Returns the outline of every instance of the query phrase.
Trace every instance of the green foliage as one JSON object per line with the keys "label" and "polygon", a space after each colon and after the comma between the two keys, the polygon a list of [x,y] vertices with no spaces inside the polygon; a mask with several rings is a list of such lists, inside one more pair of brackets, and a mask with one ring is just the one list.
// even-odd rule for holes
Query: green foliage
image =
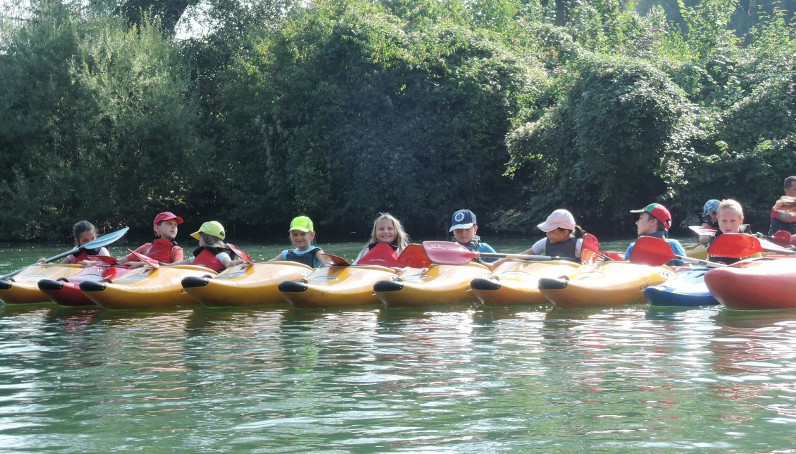
{"label": "green foliage", "polygon": [[0,210],[14,214],[0,220],[4,232],[11,237],[26,238],[56,235],[68,229],[75,220],[87,218],[104,227],[126,223],[147,225],[152,213],[164,208],[177,209],[184,206],[192,165],[201,144],[196,133],[197,111],[187,96],[189,84],[177,71],[181,66],[171,43],[154,27],[127,30],[119,21],[112,19],[81,19],[62,6],[42,3],[36,15],[19,29],[0,56],[0,145],[4,150],[0,171]]}
{"label": "green foliage", "polygon": [[230,98],[229,106],[260,112],[255,121],[240,126],[250,133],[262,133],[247,147],[236,150],[235,163],[247,163],[246,175],[263,175],[261,187],[239,187],[228,196],[256,201],[241,216],[259,212],[258,223],[274,217],[283,223],[298,212],[305,212],[335,226],[367,226],[378,211],[389,211],[422,228],[436,228],[447,222],[448,213],[464,205],[483,212],[493,207],[494,195],[507,192],[507,182],[500,175],[508,156],[502,140],[513,116],[519,112],[521,103],[533,103],[533,79],[542,77],[487,37],[459,26],[437,25],[416,33],[404,30],[405,23],[370,3],[349,3],[343,11],[334,4],[320,2],[290,18],[279,37],[263,43],[257,63],[242,62],[233,72],[243,75],[226,93],[237,93],[245,80],[257,88]]}
{"label": "green foliage", "polygon": [[620,229],[628,223],[628,210],[655,201],[663,201],[669,197],[679,170],[680,156],[688,154],[689,140],[694,133],[689,126],[690,112],[682,92],[661,72],[640,61],[595,56],[584,60],[574,67],[557,103],[538,120],[514,130],[509,137],[509,148],[512,158],[507,173],[529,188],[530,196],[529,219],[543,219],[549,211],[562,207],[569,208],[595,225],[608,222],[613,223]]}

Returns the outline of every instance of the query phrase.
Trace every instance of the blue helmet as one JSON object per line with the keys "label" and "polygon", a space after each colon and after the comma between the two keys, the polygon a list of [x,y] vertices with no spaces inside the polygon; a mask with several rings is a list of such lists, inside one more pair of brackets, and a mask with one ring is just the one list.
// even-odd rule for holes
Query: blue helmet
{"label": "blue helmet", "polygon": [[707,216],[711,213],[717,212],[720,202],[719,200],[714,199],[710,199],[704,204],[703,211],[703,216]]}

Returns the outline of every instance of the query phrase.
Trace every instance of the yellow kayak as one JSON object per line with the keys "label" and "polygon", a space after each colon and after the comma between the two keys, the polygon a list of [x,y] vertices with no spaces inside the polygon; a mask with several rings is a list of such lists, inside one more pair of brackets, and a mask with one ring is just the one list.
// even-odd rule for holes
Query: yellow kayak
{"label": "yellow kayak", "polygon": [[313,268],[296,262],[286,261],[269,262],[238,265],[227,269],[213,277],[199,276],[188,276],[182,279],[181,283],[184,290],[192,297],[206,306],[249,306],[262,305],[280,307],[288,307],[287,303],[278,289],[279,284],[284,281],[300,280],[312,272]]}
{"label": "yellow kayak", "polygon": [[371,306],[378,307],[382,305],[373,291],[373,284],[377,281],[390,278],[397,275],[396,270],[378,265],[355,265],[351,266],[335,265],[317,269],[300,281],[285,281],[279,284],[278,288],[284,298],[293,306],[299,308],[333,308]]}
{"label": "yellow kayak", "polygon": [[484,305],[501,307],[506,306],[550,304],[539,289],[538,284],[540,278],[556,278],[574,273],[581,265],[575,262],[560,260],[527,262],[529,261],[509,260],[498,265],[488,278],[478,278],[471,281],[471,291]]}
{"label": "yellow kayak", "polygon": [[50,301],[48,297],[44,295],[38,286],[38,281],[44,279],[58,280],[67,278],[81,271],[85,267],[75,264],[41,264],[28,267],[17,274],[4,280],[0,280],[0,299],[7,304],[24,304]]}
{"label": "yellow kayak", "polygon": [[176,265],[172,266],[162,266],[158,268],[144,267],[132,270],[121,278],[111,283],[105,282],[85,281],[80,284],[80,288],[90,300],[103,307],[116,309],[159,308],[199,304],[196,300],[183,290],[181,281],[188,276],[216,276],[216,272],[206,267],[191,265]]}
{"label": "yellow kayak", "polygon": [[373,288],[378,298],[389,307],[421,307],[469,303],[474,303],[478,301],[470,291],[470,282],[474,279],[488,277],[490,269],[478,263],[473,262],[463,265],[447,265],[433,264],[418,272],[404,275],[395,279],[377,281]]}
{"label": "yellow kayak", "polygon": [[667,266],[652,266],[636,264],[624,261],[611,261],[590,265],[583,265],[572,274],[563,278],[543,278],[539,280],[539,287],[542,293],[546,298],[557,306],[565,308],[573,308],[603,306],[609,306],[647,303],[643,290],[649,286],[661,284],[676,274]]}
{"label": "yellow kayak", "polygon": [[692,244],[694,245],[683,246],[686,253],[686,256],[697,259],[704,260],[708,260],[708,251],[707,253],[708,246],[705,244]]}

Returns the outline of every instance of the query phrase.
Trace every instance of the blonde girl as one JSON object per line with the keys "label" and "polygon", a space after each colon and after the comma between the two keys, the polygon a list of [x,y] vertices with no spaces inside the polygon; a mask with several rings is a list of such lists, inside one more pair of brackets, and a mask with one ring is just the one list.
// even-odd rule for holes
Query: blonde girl
{"label": "blonde girl", "polygon": [[355,264],[372,248],[377,244],[382,243],[387,243],[394,249],[396,253],[400,253],[409,243],[409,237],[405,231],[400,221],[389,213],[380,213],[374,222],[372,231],[370,241],[353,262]]}

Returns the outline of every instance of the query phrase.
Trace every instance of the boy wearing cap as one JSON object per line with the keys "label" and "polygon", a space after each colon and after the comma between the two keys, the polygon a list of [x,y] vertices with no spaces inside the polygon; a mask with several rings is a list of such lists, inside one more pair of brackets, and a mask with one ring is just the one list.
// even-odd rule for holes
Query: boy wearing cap
{"label": "boy wearing cap", "polygon": [[317,246],[313,246],[315,235],[313,223],[309,217],[305,216],[298,216],[291,221],[289,232],[289,236],[294,249],[286,249],[269,261],[292,261],[304,264],[314,268],[318,268],[333,264],[323,256],[323,250]]}
{"label": "boy wearing cap", "polygon": [[[681,256],[687,255],[678,240],[667,238],[668,229],[672,226],[672,219],[668,210],[662,205],[658,203],[652,203],[642,209],[629,211],[632,213],[640,213],[639,218],[636,222],[638,236],[651,236],[663,239],[669,244],[674,254]],[[629,260],[636,242],[632,242],[625,253],[625,258]],[[683,262],[679,260],[673,260],[668,263],[675,265],[683,265]]]}
{"label": "boy wearing cap", "polygon": [[[471,251],[482,253],[495,253],[496,251],[488,244],[480,241],[480,237],[476,234],[478,227],[476,217],[474,213],[467,209],[461,209],[452,214],[451,221],[451,227],[449,231],[453,233],[455,238],[451,239]],[[477,258],[472,260],[481,263],[492,269],[497,258]]]}
{"label": "boy wearing cap", "polygon": [[[183,219],[170,212],[161,212],[154,218],[153,225],[153,230],[155,234],[155,239],[153,242],[144,244],[135,250],[135,253],[141,254],[163,263],[171,263],[183,260],[184,254],[183,250],[174,240],[178,231],[178,225],[183,223]],[[135,254],[131,253],[125,257],[119,259],[117,264],[129,264],[131,268],[141,267],[144,263],[138,260]]]}

